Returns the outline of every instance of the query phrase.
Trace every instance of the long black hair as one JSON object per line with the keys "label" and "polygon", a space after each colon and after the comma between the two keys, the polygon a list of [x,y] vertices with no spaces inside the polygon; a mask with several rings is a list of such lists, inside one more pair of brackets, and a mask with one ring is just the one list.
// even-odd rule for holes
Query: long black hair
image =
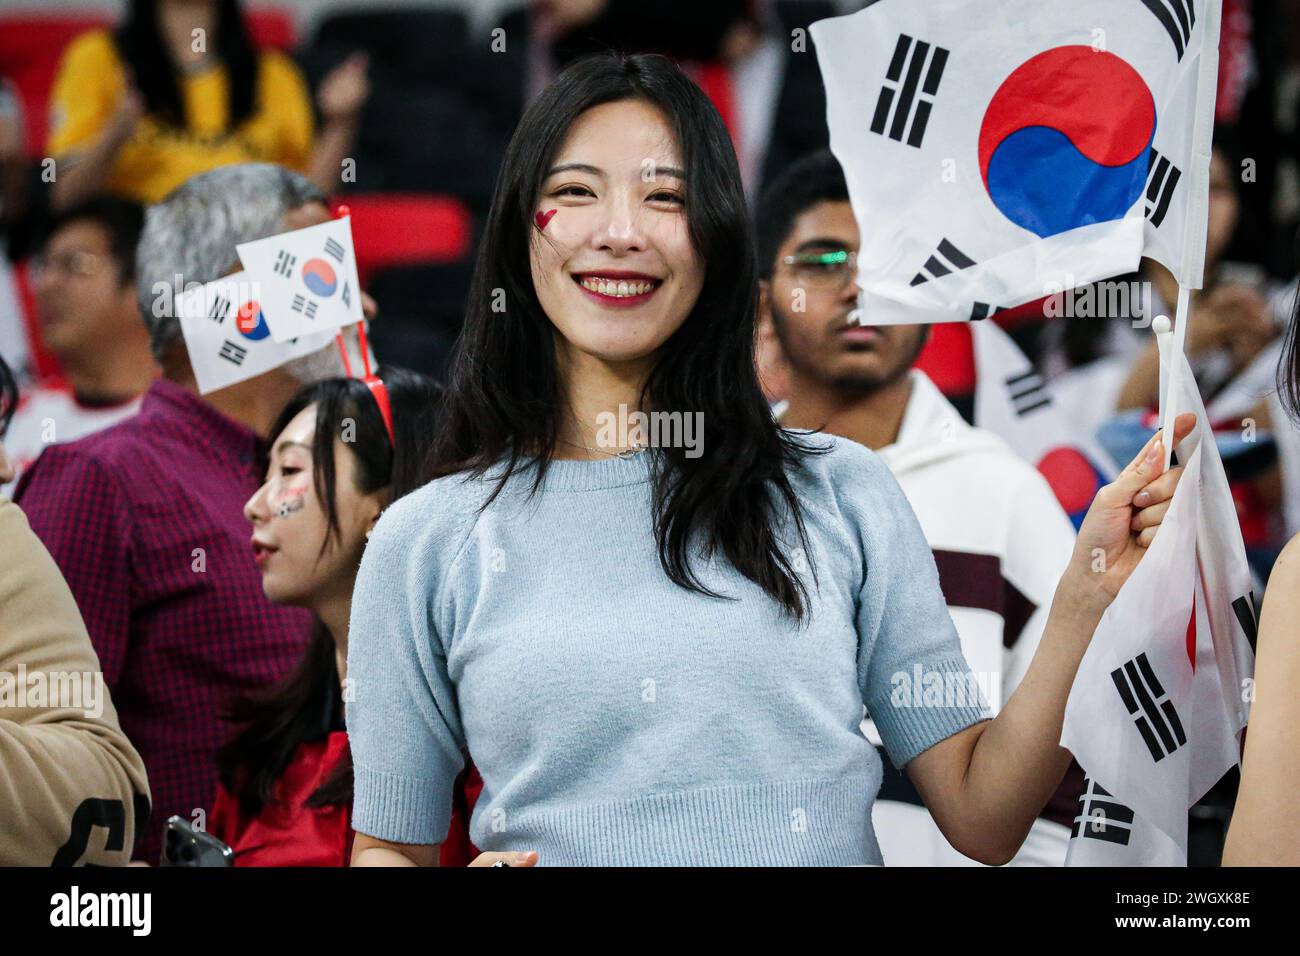
{"label": "long black hair", "polygon": [[[305,387],[287,404],[269,433],[272,441],[302,409],[317,405],[312,451],[314,488],[329,521],[322,551],[330,538],[339,536],[335,442],[341,438],[356,459],[356,491],[369,495],[387,488],[390,503],[423,484],[432,437],[443,398],[441,388],[423,375],[396,367],[377,370],[389,392],[395,438],[391,444],[377,405],[366,386],[357,379],[333,378]],[[237,799],[244,814],[256,815],[272,797],[276,783],[301,745],[343,728],[341,690],[336,663],[334,638],[318,620],[307,650],[297,667],[284,679],[262,691],[232,701],[223,716],[241,729],[216,755],[222,785]],[[307,806],[344,805],[352,799],[353,775],[350,759],[341,762],[308,800]]]}
{"label": "long black hair", "polygon": [[[1289,325],[1284,335],[1277,373],[1277,388],[1280,401],[1284,409],[1295,423],[1300,424],[1300,292],[1294,296]],[[1283,423],[1276,423],[1275,427],[1283,427]]]}
{"label": "long black hair", "polygon": [[[529,253],[535,232],[534,213],[544,179],[571,124],[586,110],[613,101],[642,100],[661,110],[674,132],[687,171],[686,211],[693,248],[707,270],[701,294],[680,328],[663,345],[640,398],[644,410],[703,413],[705,454],[689,459],[682,448],[664,447],[654,459],[654,525],[660,561],[670,579],[683,588],[716,596],[695,577],[688,555],[699,544],[707,556],[719,551],[742,573],[802,622],[809,597],[774,531],[782,504],[792,518],[803,550],[807,551],[802,512],[786,473],[811,449],[776,426],[760,391],[754,361],[754,325],[757,302],[756,260],[737,162],[724,122],[701,90],[671,60],[655,55],[596,54],[574,62],[535,100],[519,122],[503,161],[478,253],[464,325],[453,354],[444,428],[435,447],[434,474],[482,473],[503,458],[507,463],[492,499],[516,471],[537,464],[533,490],[539,488],[555,451],[564,402],[551,323],[538,301],[531,277]],[[506,312],[492,310],[504,289]]]}
{"label": "long black hair", "polygon": [[[164,42],[159,23],[159,0],[130,0],[126,17],[115,33],[115,40],[121,57],[130,70],[136,87],[144,98],[148,112],[156,119],[183,130],[187,123],[177,76],[178,68]],[[233,130],[250,117],[255,110],[258,62],[257,54],[237,0],[217,0],[217,25],[215,38],[209,38],[211,52],[219,56],[226,69],[229,89],[228,130]]]}

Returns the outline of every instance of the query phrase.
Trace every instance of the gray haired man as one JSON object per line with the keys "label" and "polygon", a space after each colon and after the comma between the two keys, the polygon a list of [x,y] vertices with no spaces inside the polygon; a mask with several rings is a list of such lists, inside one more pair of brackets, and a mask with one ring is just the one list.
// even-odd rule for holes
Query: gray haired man
{"label": "gray haired man", "polygon": [[24,475],[14,496],[67,579],[80,608],[126,732],[144,759],[154,798],[153,818],[136,847],[136,858],[157,861],[163,822],[174,813],[201,825],[217,792],[216,750],[229,734],[219,715],[226,701],[281,678],[301,657],[312,621],[306,612],[272,605],[264,596],[241,506],[262,482],[260,439],[301,384],[341,371],[336,353],[309,357],[200,397],[172,300],[155,309],[159,294],[174,298],[188,284],[209,282],[237,269],[236,244],[325,221],[330,216],[322,194],[304,177],[267,163],[218,168],[193,178],[148,212],[138,252],[138,299],[163,376],[146,392],[138,417],[81,440],[48,448]]}

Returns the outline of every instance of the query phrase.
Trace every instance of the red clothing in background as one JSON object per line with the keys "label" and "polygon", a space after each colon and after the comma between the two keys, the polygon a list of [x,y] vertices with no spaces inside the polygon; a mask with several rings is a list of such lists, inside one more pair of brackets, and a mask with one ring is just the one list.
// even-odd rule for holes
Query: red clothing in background
{"label": "red clothing in background", "polygon": [[305,803],[349,751],[346,732],[336,730],[325,739],[301,744],[294,758],[277,782],[274,797],[256,816],[250,817],[241,812],[237,799],[220,785],[212,816],[209,821],[209,831],[233,849],[235,866],[267,867],[284,866],[329,867],[346,866],[350,857],[353,833],[349,824],[351,805],[307,808]]}
{"label": "red clothing in background", "polygon": [[[209,831],[233,849],[235,866],[301,866],[314,867],[347,866],[350,859],[354,833],[350,826],[351,805],[318,807],[304,805],[348,752],[347,732],[334,731],[325,739],[302,744],[276,785],[274,799],[252,818],[242,813],[235,797],[219,785],[215,808],[209,823]],[[440,848],[440,866],[467,866],[479,854],[468,838],[468,819],[483,784],[472,764],[457,778],[449,834]]]}
{"label": "red clothing in background", "polygon": [[230,730],[218,716],[224,702],[278,680],[301,659],[313,619],[308,611],[277,606],[266,600],[249,545],[251,531],[242,506],[261,484],[258,437],[183,387],[160,379],[147,390],[138,416],[80,440],[48,448],[22,476],[15,495],[34,530],[54,558],[73,593],[95,647],[123,729],[143,758],[153,794],[153,813],[134,856],[157,864],[163,824],[172,813],[191,820],[195,809],[210,810],[217,783],[215,752]]}
{"label": "red clothing in background", "polygon": [[453,789],[453,803],[448,836],[440,846],[440,866],[452,867],[467,866],[479,855],[479,850],[470,841],[469,828],[472,813],[482,789],[483,783],[474,764],[467,760],[466,766],[457,777]]}

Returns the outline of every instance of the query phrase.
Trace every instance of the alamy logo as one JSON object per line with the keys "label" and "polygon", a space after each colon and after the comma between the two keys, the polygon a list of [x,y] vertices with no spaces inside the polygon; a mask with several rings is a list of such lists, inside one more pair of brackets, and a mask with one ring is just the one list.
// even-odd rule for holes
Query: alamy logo
{"label": "alamy logo", "polygon": [[106,692],[102,672],[62,672],[28,671],[25,665],[20,663],[16,672],[0,672],[0,714],[6,708],[67,708],[81,710],[86,717],[97,719],[102,716]]}
{"label": "alamy logo", "polygon": [[686,458],[698,458],[703,454],[704,432],[704,417],[702,412],[630,411],[626,404],[620,404],[618,412],[602,411],[596,415],[597,431],[596,437],[598,447],[605,449],[613,448],[630,449],[649,447],[658,448],[682,448]]}
{"label": "alamy logo", "polygon": [[56,927],[131,927],[134,936],[148,936],[151,931],[151,893],[139,893],[81,892],[78,886],[73,885],[69,893],[56,893],[51,898],[50,925]]}
{"label": "alamy logo", "polygon": [[923,668],[919,663],[914,665],[912,671],[896,671],[890,678],[891,687],[890,704],[896,708],[951,708],[984,707],[987,700],[1001,700],[1001,672],[949,671]]}

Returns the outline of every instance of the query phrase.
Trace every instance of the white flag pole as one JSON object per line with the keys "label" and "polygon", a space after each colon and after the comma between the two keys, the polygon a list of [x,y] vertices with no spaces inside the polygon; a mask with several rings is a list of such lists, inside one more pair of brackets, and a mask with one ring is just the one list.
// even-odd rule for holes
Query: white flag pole
{"label": "white flag pole", "polygon": [[[1162,397],[1162,425],[1164,448],[1164,469],[1169,468],[1174,450],[1174,422],[1179,411],[1176,397],[1181,395],[1183,363],[1168,356],[1168,374],[1165,378],[1165,387]],[[1190,290],[1180,283],[1177,303],[1175,324],[1172,331],[1164,334],[1173,338],[1170,346],[1175,357],[1184,355],[1187,325],[1190,317]],[[1162,335],[1157,331],[1158,341]]]}
{"label": "white flag pole", "polygon": [[1168,389],[1170,369],[1170,350],[1173,345],[1172,323],[1166,315],[1158,315],[1152,322],[1151,327],[1156,339],[1159,358],[1159,394],[1163,396]]}
{"label": "white flag pole", "polygon": [[[1213,141],[1213,129],[1218,77],[1218,54],[1223,0],[1207,0],[1200,28],[1205,31],[1197,54],[1199,58],[1195,115],[1193,126],[1189,175],[1190,198],[1184,225],[1183,257],[1178,276],[1179,290],[1173,334],[1174,354],[1180,356],[1184,354],[1187,326],[1190,319],[1190,291],[1202,287],[1208,218],[1209,170]],[[1177,398],[1181,393],[1182,362],[1171,359],[1168,379],[1162,399],[1161,417],[1164,436],[1165,467],[1169,468],[1173,453],[1174,422],[1179,411]]]}

